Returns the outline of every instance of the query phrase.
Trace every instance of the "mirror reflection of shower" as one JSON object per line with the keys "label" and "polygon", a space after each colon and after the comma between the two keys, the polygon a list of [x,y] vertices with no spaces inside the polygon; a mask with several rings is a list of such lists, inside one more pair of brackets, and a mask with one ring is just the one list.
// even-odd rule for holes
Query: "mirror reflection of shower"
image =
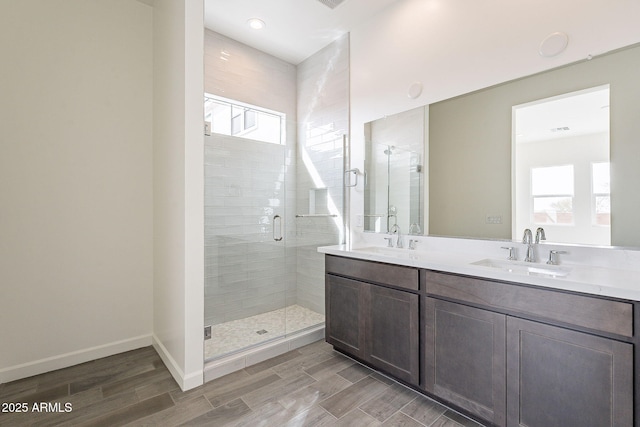
{"label": "mirror reflection of shower", "polygon": [[425,219],[425,197],[424,193],[427,180],[425,165],[425,139],[426,111],[424,107],[411,110],[382,118],[365,124],[365,162],[364,166],[367,177],[364,190],[364,231],[387,233],[393,225],[398,225],[404,233],[423,234]]}
{"label": "mirror reflection of shower", "polygon": [[[408,230],[413,234],[421,234],[421,216],[423,199],[422,192],[422,158],[421,154],[389,144],[372,144],[374,147],[371,160],[367,162],[367,182],[365,192],[365,203],[369,208],[365,210],[365,231],[388,232],[395,224],[403,230]],[[376,188],[375,192],[366,190]]]}

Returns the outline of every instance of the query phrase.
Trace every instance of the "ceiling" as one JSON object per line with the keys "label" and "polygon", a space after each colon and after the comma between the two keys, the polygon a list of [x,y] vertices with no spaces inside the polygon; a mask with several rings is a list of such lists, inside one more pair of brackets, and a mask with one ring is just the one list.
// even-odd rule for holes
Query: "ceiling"
{"label": "ceiling", "polygon": [[537,101],[523,106],[516,106],[517,113],[515,126],[516,142],[521,143],[541,141],[598,133],[609,132],[609,86],[596,89],[586,90],[549,99]]}
{"label": "ceiling", "polygon": [[[345,33],[351,30],[399,0],[345,0],[333,9],[318,0],[205,0],[205,27],[221,34],[296,65],[323,48]],[[259,18],[267,24],[263,30],[252,30],[246,22],[251,18]]]}

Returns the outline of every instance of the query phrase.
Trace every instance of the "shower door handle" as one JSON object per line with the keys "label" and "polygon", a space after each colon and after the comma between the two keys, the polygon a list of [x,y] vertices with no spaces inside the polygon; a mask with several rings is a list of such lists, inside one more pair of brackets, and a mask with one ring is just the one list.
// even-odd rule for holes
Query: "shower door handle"
{"label": "shower door handle", "polygon": [[[274,215],[273,220],[273,239],[276,241],[280,241],[283,239],[282,232],[282,219],[280,215]],[[279,237],[276,237],[276,220],[278,223]]]}
{"label": "shower door handle", "polygon": [[[358,175],[360,172],[358,168],[348,170],[344,171],[344,180],[343,178],[345,188],[352,187],[356,187],[358,184]],[[355,182],[351,184],[350,175],[352,172],[355,177]]]}

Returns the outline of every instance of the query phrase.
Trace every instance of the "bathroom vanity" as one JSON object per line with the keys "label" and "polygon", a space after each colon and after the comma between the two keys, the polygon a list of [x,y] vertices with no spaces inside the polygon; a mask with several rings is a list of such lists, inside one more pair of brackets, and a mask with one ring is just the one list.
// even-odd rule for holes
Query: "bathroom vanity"
{"label": "bathroom vanity", "polygon": [[[639,352],[633,349],[638,343],[635,313],[639,303],[634,299],[615,296],[616,290],[596,291],[596,286],[587,282],[581,292],[579,280],[597,281],[599,273],[574,267],[570,274],[558,268],[531,274],[509,274],[503,269],[487,267],[488,263],[470,263],[463,259],[459,265],[435,253],[369,247],[361,251],[330,247],[320,249],[325,253],[326,287],[326,340],[338,350],[488,425],[542,427],[639,426],[637,396],[636,365],[640,364]],[[513,267],[526,268],[515,261]],[[592,278],[580,280],[581,274]]]}

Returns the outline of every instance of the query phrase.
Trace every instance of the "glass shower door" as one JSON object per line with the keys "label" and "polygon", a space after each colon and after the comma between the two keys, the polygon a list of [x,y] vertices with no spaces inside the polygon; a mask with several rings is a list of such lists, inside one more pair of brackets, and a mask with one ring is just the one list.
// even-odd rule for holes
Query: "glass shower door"
{"label": "glass shower door", "polygon": [[205,138],[205,325],[211,325],[211,339],[205,341],[205,361],[236,352],[285,335],[285,308],[287,289],[295,284],[295,279],[287,270],[285,245],[286,165],[285,160],[286,146],[217,134]]}

